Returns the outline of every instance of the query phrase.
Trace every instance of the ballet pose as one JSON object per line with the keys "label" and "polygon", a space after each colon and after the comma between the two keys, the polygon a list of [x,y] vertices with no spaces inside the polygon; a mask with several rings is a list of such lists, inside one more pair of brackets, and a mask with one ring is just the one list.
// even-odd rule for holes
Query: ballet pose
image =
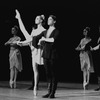
{"label": "ballet pose", "polygon": [[18,10],[16,10],[16,19],[18,19],[19,26],[22,32],[26,39],[25,41],[21,41],[17,44],[27,45],[30,46],[31,51],[32,55],[32,63],[34,75],[34,87],[33,92],[35,97],[37,95],[37,91],[39,78],[38,65],[43,65],[43,58],[41,57],[42,53],[42,47],[38,45],[38,37],[37,39],[38,35],[40,35],[43,31],[47,30],[43,27],[43,24],[45,19],[44,15],[40,15],[35,18],[35,23],[37,26],[36,30],[34,27],[30,35],[29,33],[28,33],[24,26],[23,22],[22,22],[20,14]]}
{"label": "ballet pose", "polygon": [[15,27],[12,27],[11,31],[13,35],[14,36],[10,38],[5,44],[6,45],[10,45],[9,61],[10,63],[10,79],[9,83],[11,88],[16,88],[16,81],[18,72],[21,72],[22,70],[22,60],[20,50],[18,48],[17,42],[21,40],[20,37],[17,36],[18,27],[17,26],[13,26]]}
{"label": "ballet pose", "polygon": [[82,39],[81,39],[80,43],[76,49],[77,50],[81,51],[80,52],[80,56],[79,54],[80,58],[81,68],[81,71],[83,71],[83,86],[84,90],[88,88],[87,87],[89,84],[90,77],[90,73],[94,72],[93,64],[92,59],[92,58],[90,50],[90,46],[91,38],[90,38],[87,36],[88,32],[90,29],[91,28],[87,27],[83,30],[83,35],[86,36]]}

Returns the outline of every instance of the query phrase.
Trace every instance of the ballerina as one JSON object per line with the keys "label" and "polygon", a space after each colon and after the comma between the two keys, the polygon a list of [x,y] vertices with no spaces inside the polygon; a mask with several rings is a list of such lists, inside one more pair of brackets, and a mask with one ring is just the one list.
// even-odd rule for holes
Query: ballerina
{"label": "ballerina", "polygon": [[25,27],[21,19],[21,18],[20,14],[18,10],[16,10],[16,19],[18,19],[19,26],[22,32],[26,39],[27,40],[19,42],[19,44],[31,46],[30,47],[32,55],[32,63],[34,75],[34,87],[33,92],[35,97],[37,95],[37,91],[39,78],[38,65],[39,63],[39,65],[43,65],[43,58],[41,57],[42,53],[42,48],[38,46],[37,40],[37,36],[41,34],[42,32],[46,30],[43,26],[44,21],[45,19],[44,15],[40,15],[35,18],[35,23],[37,26],[37,28],[32,30],[31,34],[29,34],[25,28]]}
{"label": "ballerina", "polygon": [[10,63],[10,79],[9,84],[11,88],[16,88],[16,81],[18,72],[21,72],[22,70],[22,60],[20,50],[18,48],[17,42],[18,42],[22,39],[16,35],[18,30],[18,27],[16,26],[14,26],[11,31],[12,31],[13,37],[12,37],[4,44],[6,45],[10,45],[9,61]]}
{"label": "ballerina", "polygon": [[80,43],[76,49],[77,50],[81,51],[80,52],[80,56],[79,54],[80,58],[81,68],[81,71],[83,71],[83,86],[84,90],[88,88],[87,87],[89,84],[90,77],[90,73],[94,72],[93,63],[92,62],[92,58],[90,50],[90,46],[89,43],[91,42],[91,38],[90,38],[87,36],[88,30],[91,28],[87,27],[83,30],[83,35],[86,36],[82,39],[81,39]]}

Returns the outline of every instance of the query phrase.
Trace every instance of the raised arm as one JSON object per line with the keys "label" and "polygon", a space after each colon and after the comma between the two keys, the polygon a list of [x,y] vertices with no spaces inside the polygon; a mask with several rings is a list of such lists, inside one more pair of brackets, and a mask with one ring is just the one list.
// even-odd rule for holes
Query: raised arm
{"label": "raised arm", "polygon": [[30,36],[26,29],[25,28],[25,27],[20,16],[20,14],[18,10],[16,8],[16,19],[18,19],[19,26],[22,32],[26,39],[26,40],[30,40]]}

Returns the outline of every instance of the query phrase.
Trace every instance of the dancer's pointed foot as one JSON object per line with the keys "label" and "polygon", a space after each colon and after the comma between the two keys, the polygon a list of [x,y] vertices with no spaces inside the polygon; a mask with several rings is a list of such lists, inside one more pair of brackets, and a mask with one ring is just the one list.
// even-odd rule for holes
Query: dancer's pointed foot
{"label": "dancer's pointed foot", "polygon": [[16,82],[14,80],[14,90],[16,87]]}
{"label": "dancer's pointed foot", "polygon": [[11,79],[9,83],[11,89],[12,87],[13,89],[13,81]]}
{"label": "dancer's pointed foot", "polygon": [[37,96],[37,88],[34,88],[33,92],[34,96]]}
{"label": "dancer's pointed foot", "polygon": [[86,88],[87,82],[84,82],[83,85],[84,90],[86,90]]}

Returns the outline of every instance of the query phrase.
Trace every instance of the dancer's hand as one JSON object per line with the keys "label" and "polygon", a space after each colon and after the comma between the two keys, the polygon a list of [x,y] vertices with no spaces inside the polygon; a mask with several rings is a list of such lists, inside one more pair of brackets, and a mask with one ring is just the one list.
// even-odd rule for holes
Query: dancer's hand
{"label": "dancer's hand", "polygon": [[42,41],[45,41],[45,38],[43,37],[39,40],[38,45],[40,45]]}
{"label": "dancer's hand", "polygon": [[20,18],[20,14],[18,10],[16,8],[15,12],[16,10],[16,14],[15,18],[18,19]]}
{"label": "dancer's hand", "polygon": [[8,44],[7,41],[4,45],[6,46]]}
{"label": "dancer's hand", "polygon": [[78,47],[76,47],[75,50],[80,50],[80,48]]}
{"label": "dancer's hand", "polygon": [[18,41],[17,40],[17,45],[22,46],[22,42]]}
{"label": "dancer's hand", "polygon": [[93,51],[94,50],[90,45],[90,50]]}
{"label": "dancer's hand", "polygon": [[45,37],[43,37],[42,36],[41,41],[45,41]]}

